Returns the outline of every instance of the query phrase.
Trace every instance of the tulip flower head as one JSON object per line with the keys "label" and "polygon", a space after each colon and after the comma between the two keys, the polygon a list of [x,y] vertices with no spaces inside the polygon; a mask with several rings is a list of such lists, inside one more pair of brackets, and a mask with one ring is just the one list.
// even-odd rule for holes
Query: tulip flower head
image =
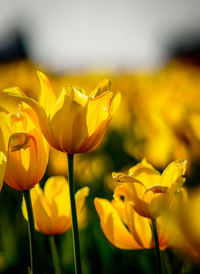
{"label": "tulip flower head", "polygon": [[43,176],[45,172],[48,161],[49,147],[41,132],[40,128],[38,126],[37,122],[34,117],[34,112],[29,108],[24,108],[22,105],[19,112],[13,115],[6,114],[2,112],[0,114],[1,126],[0,130],[1,140],[1,146],[4,152],[7,156],[7,163],[5,177],[5,181],[8,185],[17,190],[28,190],[40,181]]}
{"label": "tulip flower head", "polygon": [[36,112],[41,129],[48,142],[56,149],[69,154],[90,152],[99,145],[103,138],[109,122],[120,103],[120,93],[113,94],[110,90],[110,82],[106,80],[100,83],[94,91],[88,97],[83,90],[79,90],[71,86],[63,88],[57,99],[51,87],[51,85],[46,75],[38,71],[41,87],[41,93],[38,102],[32,99],[19,94],[19,91],[12,89],[7,90],[7,95],[14,96],[18,99],[20,99],[32,107]]}
{"label": "tulip flower head", "polygon": [[169,236],[172,240],[175,246],[177,246],[182,253],[188,257],[193,261],[198,264],[200,264],[200,218],[199,214],[200,202],[200,189],[198,188],[189,193],[188,197],[187,197],[178,203],[173,205],[173,207],[169,208],[164,208],[162,214],[164,222],[167,232]]}
{"label": "tulip flower head", "polygon": [[[71,211],[69,195],[69,188],[67,180],[64,176],[55,176],[49,178],[46,182],[44,189],[44,192],[38,184],[30,191],[31,195],[32,204],[35,223],[35,229],[42,233],[49,235],[61,234],[70,229],[72,224],[71,217]],[[79,223],[80,224],[84,225],[86,219],[84,202],[89,193],[89,187],[83,187],[77,192],[75,196],[77,208],[77,212]],[[22,205],[22,210],[25,218],[27,219],[27,213],[25,204],[24,199]]]}
{"label": "tulip flower head", "polygon": [[[152,234],[150,220],[139,215],[131,205],[126,199],[123,201],[117,198],[111,201],[111,202],[105,199],[95,198],[94,203],[101,222],[101,227],[106,237],[112,244],[118,248],[128,250],[141,249],[145,249],[154,248],[154,244]],[[158,233],[159,243],[160,249],[165,249],[168,245],[168,238],[163,225],[162,220],[158,217]]]}
{"label": "tulip flower head", "polygon": [[162,174],[162,175],[156,170],[144,159],[140,163],[133,167],[129,169],[128,174],[120,173],[113,173],[113,177],[116,182],[123,183],[116,187],[114,193],[114,197],[120,198],[125,196],[132,205],[136,211],[140,215],[151,219],[155,219],[160,215],[159,210],[164,203],[170,205],[177,193],[180,191],[185,179],[183,176],[185,174],[186,166],[186,160],[179,159],[169,164]]}

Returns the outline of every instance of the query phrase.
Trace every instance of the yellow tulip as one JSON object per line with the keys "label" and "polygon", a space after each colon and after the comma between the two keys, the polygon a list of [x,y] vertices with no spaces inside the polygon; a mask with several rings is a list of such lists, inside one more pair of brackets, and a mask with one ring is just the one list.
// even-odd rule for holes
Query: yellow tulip
{"label": "yellow tulip", "polygon": [[[112,244],[118,248],[123,249],[129,250],[134,249],[145,249],[154,248],[154,244],[151,229],[150,220],[139,215],[130,204],[126,199],[123,201],[119,199],[115,199],[111,201],[111,202],[105,199],[95,198],[94,203],[101,222],[101,227],[106,237]],[[159,243],[160,249],[165,249],[168,245],[168,238],[165,231],[164,227],[160,218],[158,218],[158,233]]]}
{"label": "yellow tulip", "polygon": [[0,152],[0,190],[1,190],[3,183],[5,173],[6,165],[6,161],[7,163],[5,155],[3,152]]}
{"label": "yellow tulip", "polygon": [[122,173],[113,173],[113,177],[116,182],[123,183],[116,187],[114,193],[114,197],[126,197],[134,208],[138,214],[144,217],[154,219],[159,216],[159,209],[162,205],[167,203],[169,206],[175,196],[175,195],[181,188],[185,180],[183,176],[185,174],[186,166],[186,160],[179,159],[169,164],[162,174],[162,175],[156,170],[144,159],[140,163],[133,167],[129,169],[128,174]]}
{"label": "yellow tulip", "polygon": [[[60,234],[66,231],[71,228],[72,223],[71,216],[71,211],[69,193],[69,188],[67,180],[64,176],[55,176],[49,178],[46,182],[44,189],[44,191],[40,188],[39,184],[37,185],[30,191],[33,209],[34,218],[35,222],[35,229],[42,233],[50,235]],[[77,192],[75,196],[77,208],[78,219],[83,225],[85,221],[85,208],[84,204],[85,200],[89,193],[89,187],[83,187]],[[27,219],[27,213],[25,203],[23,200],[22,206],[22,210],[25,218]]]}
{"label": "yellow tulip", "polygon": [[78,90],[72,86],[64,87],[58,97],[57,99],[52,89],[47,76],[40,72],[38,72],[41,86],[41,92],[39,102],[19,94],[20,92],[14,88],[9,89],[6,91],[8,95],[14,96],[18,99],[20,99],[32,107],[35,111],[37,115],[39,123],[44,135],[50,144],[52,146],[56,149],[71,154],[88,152],[94,150],[101,142],[107,128],[109,122],[120,103],[120,94],[118,91],[115,95],[109,90],[110,82],[106,80],[100,83],[95,90],[91,93],[89,97],[84,94],[83,90]]}
{"label": "yellow tulip", "polygon": [[29,108],[23,108],[22,106],[18,113],[11,115],[6,114],[2,112],[0,114],[0,119],[1,123],[0,128],[0,133],[1,141],[0,143],[1,149],[7,157],[7,163],[5,175],[5,182],[11,187],[17,190],[28,190],[40,181],[46,171],[46,167],[48,162],[49,150],[49,146],[44,138],[40,129],[35,121],[34,112]]}
{"label": "yellow tulip", "polygon": [[164,222],[167,232],[172,240],[175,246],[179,247],[179,251],[182,251],[184,255],[195,261],[195,263],[200,264],[200,217],[199,213],[200,207],[200,189],[196,189],[191,193],[189,193],[188,198],[183,200],[178,203],[174,204],[172,208],[164,208],[162,214]]}

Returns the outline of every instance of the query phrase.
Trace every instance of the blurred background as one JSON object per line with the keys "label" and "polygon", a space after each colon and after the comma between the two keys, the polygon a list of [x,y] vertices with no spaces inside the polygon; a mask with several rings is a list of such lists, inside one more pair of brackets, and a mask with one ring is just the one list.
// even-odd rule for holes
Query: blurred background
{"label": "blurred background", "polygon": [[[113,171],[126,170],[144,157],[161,171],[174,159],[181,157],[188,159],[187,187],[191,188],[199,184],[200,143],[200,4],[199,0],[140,1],[130,0],[74,1],[68,0],[51,1],[47,0],[23,1],[0,0],[0,89],[18,85],[28,95],[37,100],[39,91],[39,84],[36,74],[37,69],[46,72],[56,93],[65,85],[74,85],[90,93],[101,80],[108,78],[112,80],[112,89],[122,91],[122,102],[120,108],[111,123],[102,145],[95,151],[85,155],[77,155],[75,164],[76,189],[87,184],[90,188],[90,195],[87,201],[88,209],[87,225],[80,232],[81,250],[84,273],[155,273],[154,252],[150,250],[138,251],[126,251],[115,248],[107,240],[101,230],[98,217],[93,204],[94,197],[99,197],[112,199],[114,184],[111,177]],[[0,198],[0,273],[26,273],[29,259],[28,237],[26,222],[21,213],[21,194],[4,185]],[[73,273],[73,259],[71,230],[55,237],[64,273]],[[168,256],[171,266],[171,273],[198,273],[199,267],[187,258],[167,248],[165,252]],[[40,273],[53,273],[48,238],[37,232]],[[42,186],[50,175],[67,174],[66,156],[51,149],[47,172],[41,183]]]}
{"label": "blurred background", "polygon": [[200,4],[198,0],[170,0],[163,3],[157,0],[153,0],[148,2],[144,0],[138,1],[127,0],[123,1],[117,0],[110,0],[94,1],[90,0],[82,1],[72,1],[60,0],[56,2],[45,0],[26,1],[21,0],[17,1],[9,0],[5,1],[1,0],[0,21],[0,39],[1,59],[4,60],[26,55],[38,65],[45,66],[55,72],[75,69],[100,68],[107,69],[112,68],[120,70],[130,68],[144,68],[156,66],[166,60],[169,56],[171,47],[178,43],[189,44],[199,40],[200,23],[199,10]]}

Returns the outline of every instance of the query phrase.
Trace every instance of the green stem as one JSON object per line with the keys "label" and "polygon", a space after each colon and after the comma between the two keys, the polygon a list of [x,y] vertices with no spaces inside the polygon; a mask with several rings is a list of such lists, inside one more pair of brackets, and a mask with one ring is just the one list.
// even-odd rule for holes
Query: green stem
{"label": "green stem", "polygon": [[61,274],[61,270],[60,266],[59,259],[56,246],[55,242],[54,237],[53,235],[49,235],[49,239],[51,250],[53,261],[54,266],[55,274]]}
{"label": "green stem", "polygon": [[152,219],[152,229],[154,241],[155,246],[155,250],[157,265],[157,272],[158,274],[162,274],[161,256],[160,255],[159,243],[157,230],[157,226],[156,219]]}
{"label": "green stem", "polygon": [[81,274],[82,272],[81,266],[80,251],[79,239],[78,228],[77,216],[75,198],[75,193],[74,186],[73,171],[74,159],[73,154],[69,154],[67,155],[68,159],[68,176],[69,184],[70,196],[71,206],[72,224],[73,243],[74,254],[75,268],[75,273],[77,274]]}
{"label": "green stem", "polygon": [[30,194],[30,190],[24,190],[23,193],[26,205],[28,216],[28,225],[29,237],[30,253],[31,269],[31,273],[33,274],[37,274],[38,272],[37,256],[36,249],[36,239],[35,234],[34,223],[33,212],[32,207]]}

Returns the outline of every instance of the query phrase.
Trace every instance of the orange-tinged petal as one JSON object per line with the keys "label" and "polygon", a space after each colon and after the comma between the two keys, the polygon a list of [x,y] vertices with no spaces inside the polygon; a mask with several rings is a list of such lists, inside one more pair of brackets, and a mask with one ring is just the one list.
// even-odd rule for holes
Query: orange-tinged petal
{"label": "orange-tinged petal", "polygon": [[[31,188],[40,181],[43,176],[46,169],[47,164],[48,160],[48,147],[44,147],[46,143],[40,131],[40,134],[37,129],[35,129],[28,134],[24,132],[12,134],[10,138],[8,149],[7,159],[8,163],[6,168],[5,181],[8,185],[18,190],[27,190]],[[39,158],[38,153],[42,153]]]}
{"label": "orange-tinged petal", "polygon": [[166,230],[165,223],[163,223],[163,221],[161,217],[159,217],[156,219],[158,235],[159,243],[160,250],[164,250],[165,249],[169,246],[170,246],[170,240],[172,239],[170,239],[168,234]]}
{"label": "orange-tinged petal", "polygon": [[149,225],[148,219],[141,216],[136,212],[131,204],[125,198],[124,205],[125,203],[125,208],[127,216],[128,222],[128,226],[129,230],[133,236],[134,238],[138,243],[140,245],[144,248],[151,248],[152,246],[152,236],[151,229]]}
{"label": "orange-tinged petal", "polygon": [[133,235],[135,238],[137,234],[137,240],[138,238],[140,243],[143,247],[148,249],[153,247],[152,231],[149,223],[149,219],[145,218],[140,215],[135,211],[133,209],[134,215],[134,223],[133,221],[134,230]]}
{"label": "orange-tinged petal", "polygon": [[151,214],[149,206],[149,200],[145,200],[144,198],[144,194],[146,190],[145,186],[141,183],[136,182],[134,183],[127,183],[127,185],[129,192],[131,195],[130,203],[131,202],[136,212],[142,216],[145,217],[151,218]]}
{"label": "orange-tinged petal", "polygon": [[143,217],[136,213],[136,212],[133,207],[129,202],[120,200],[121,199],[115,199],[111,201],[111,202],[114,207],[117,211],[124,224],[126,225],[136,241],[137,241],[139,245],[143,246],[143,248],[152,248],[152,233],[150,225],[148,219]]}
{"label": "orange-tinged petal", "polygon": [[101,227],[105,235],[110,242],[115,246],[122,249],[140,249],[142,248],[135,240],[125,226],[119,216],[119,215],[116,210],[109,201],[105,200],[106,199],[95,198],[94,203],[101,222]]}
{"label": "orange-tinged petal", "polygon": [[0,151],[0,190],[2,189],[4,177],[6,168],[6,161],[7,163],[6,157],[4,153]]}
{"label": "orange-tinged petal", "polygon": [[109,120],[105,120],[107,121],[103,121],[97,130],[90,136],[85,138],[85,140],[81,145],[79,148],[79,153],[89,152],[95,149],[101,142],[103,138],[109,122]]}

